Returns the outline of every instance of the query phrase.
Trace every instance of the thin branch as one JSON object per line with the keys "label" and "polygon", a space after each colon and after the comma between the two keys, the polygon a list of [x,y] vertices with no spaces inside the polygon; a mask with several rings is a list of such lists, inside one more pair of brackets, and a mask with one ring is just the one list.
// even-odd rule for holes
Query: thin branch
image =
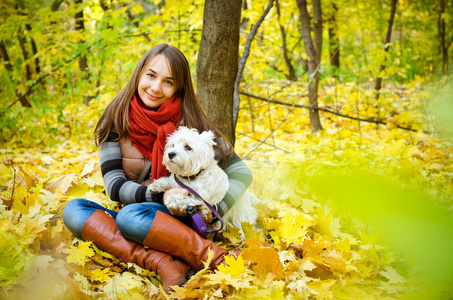
{"label": "thin branch", "polygon": [[[253,152],[263,144],[264,144],[269,137],[273,135],[275,131],[279,129],[279,128],[286,120],[292,111],[296,104],[300,99],[310,85],[312,80],[314,79],[314,76],[310,76],[309,81],[307,85],[303,91],[301,92],[299,96],[294,102],[283,119],[273,131],[255,147],[246,155],[242,158],[244,159],[246,158]],[[318,71],[322,63],[320,62],[317,67],[313,73],[313,75]]]}
{"label": "thin branch", "polygon": [[251,44],[257,32],[257,31],[264,19],[266,17],[273,5],[274,0],[270,0],[265,10],[259,19],[254,25],[251,30],[246,41],[246,44],[241,58],[239,63],[238,70],[234,86],[233,122],[235,128],[237,122],[239,107],[240,100],[239,93],[239,86],[245,66],[247,60],[250,53]]}
{"label": "thin branch", "polygon": [[12,162],[8,157],[7,153],[6,152],[7,165],[8,165],[12,168],[13,172],[13,184],[11,194],[11,201],[13,201],[14,193],[16,188],[19,187],[22,183],[22,182],[17,185],[17,187],[16,186],[16,169],[14,167]]}
{"label": "thin branch", "polygon": [[[337,112],[327,108],[308,105],[292,104],[277,100],[273,100],[243,92],[240,92],[240,94],[253,98],[271,103],[294,107],[311,109],[315,109],[335,115],[346,118],[359,121],[378,124],[386,125],[387,123],[380,119],[374,118],[370,118],[366,119],[347,115]],[[417,130],[407,127],[397,125],[397,128],[417,132]]]}
{"label": "thin branch", "polygon": [[[28,89],[25,93],[20,96],[7,107],[7,109],[11,108],[14,104],[21,100],[21,99],[29,94],[34,86],[41,82],[44,78],[55,72],[68,63],[72,61],[78,57],[83,53],[81,52],[77,54],[70,59],[64,62],[60,65],[46,74],[38,78]],[[92,47],[91,46],[87,48],[87,50]]]}
{"label": "thin branch", "polygon": [[[293,104],[292,104],[287,113],[283,119],[277,127],[263,140],[245,156],[243,157],[244,159],[253,152],[265,142],[280,126],[284,123],[292,111],[296,104],[304,94],[307,89],[310,85],[315,76],[314,75],[316,74],[323,63],[321,60],[312,74],[313,75],[309,76],[309,80],[307,85],[304,90],[300,93],[298,97]],[[332,58],[331,56],[327,62],[329,62]],[[308,107],[308,108],[313,109],[312,107]],[[239,93],[238,91],[238,95],[239,97]],[[339,50],[338,48],[337,51]]]}
{"label": "thin branch", "polygon": [[[283,151],[287,153],[293,153],[290,151],[285,149],[269,143],[263,143],[265,144],[275,148],[276,149]],[[244,136],[256,141],[260,142],[262,141],[253,137],[238,131],[235,132],[237,133]]]}
{"label": "thin branch", "polygon": [[[134,21],[135,18],[133,16],[130,9],[127,9],[126,12],[130,22],[140,31],[139,21]],[[141,32],[141,36],[142,36],[149,42],[151,42],[151,40],[148,34]]]}

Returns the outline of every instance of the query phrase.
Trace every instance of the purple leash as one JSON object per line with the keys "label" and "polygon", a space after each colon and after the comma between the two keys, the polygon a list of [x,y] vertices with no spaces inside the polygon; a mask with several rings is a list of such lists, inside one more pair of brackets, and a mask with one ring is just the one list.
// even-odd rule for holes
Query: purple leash
{"label": "purple leash", "polygon": [[[205,233],[210,233],[219,231],[223,228],[224,224],[223,220],[219,213],[207,202],[195,191],[183,183],[178,179],[176,175],[174,175],[174,178],[177,183],[183,188],[187,189],[188,191],[202,200],[203,200],[206,205],[214,214],[221,222],[221,228],[219,229],[207,229],[207,227],[203,220],[202,221],[201,216],[199,216],[202,222],[203,222],[204,228],[202,228],[202,232],[200,232],[199,228],[196,228],[195,230],[201,235],[205,237],[206,234],[202,234]],[[198,224],[197,220],[194,220],[194,223],[196,223],[198,227],[202,224]]]}

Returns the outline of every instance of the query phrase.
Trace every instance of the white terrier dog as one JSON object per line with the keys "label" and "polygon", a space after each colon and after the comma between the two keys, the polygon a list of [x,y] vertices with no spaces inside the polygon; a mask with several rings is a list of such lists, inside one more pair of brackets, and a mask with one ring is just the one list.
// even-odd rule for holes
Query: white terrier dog
{"label": "white terrier dog", "polygon": [[[160,178],[156,180],[147,187],[153,193],[163,192],[172,188],[178,188],[182,187],[175,181],[175,176],[183,183],[195,191],[207,202],[213,206],[222,200],[229,187],[228,177],[224,171],[219,167],[215,158],[215,153],[213,147],[216,143],[214,141],[214,134],[210,131],[206,131],[199,134],[196,129],[190,129],[181,125],[167,140],[163,159],[163,163],[172,174],[168,177]],[[258,199],[251,193],[246,191],[242,197],[238,199],[231,209],[222,217],[226,226],[231,225],[242,229],[241,223],[246,221],[256,226],[257,212],[253,205],[258,203]],[[200,214],[204,216],[211,210],[205,206],[203,201],[194,195],[186,196],[179,194],[173,194],[166,197],[166,206],[172,209],[179,210],[186,209],[189,205],[198,208]]]}

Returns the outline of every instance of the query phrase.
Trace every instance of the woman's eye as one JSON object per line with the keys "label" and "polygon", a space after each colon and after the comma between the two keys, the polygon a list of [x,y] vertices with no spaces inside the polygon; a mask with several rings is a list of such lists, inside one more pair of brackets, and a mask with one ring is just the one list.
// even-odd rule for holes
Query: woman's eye
{"label": "woman's eye", "polygon": [[149,77],[154,78],[155,77],[154,74],[147,74]]}
{"label": "woman's eye", "polygon": [[187,151],[191,151],[193,149],[188,145],[187,145],[183,148]]}
{"label": "woman's eye", "polygon": [[173,82],[171,81],[167,81],[165,82],[169,85],[173,85]]}

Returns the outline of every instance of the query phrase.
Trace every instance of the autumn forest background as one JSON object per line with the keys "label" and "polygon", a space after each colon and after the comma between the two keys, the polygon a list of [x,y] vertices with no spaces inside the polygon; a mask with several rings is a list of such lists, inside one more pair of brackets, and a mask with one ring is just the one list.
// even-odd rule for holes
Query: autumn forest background
{"label": "autumn forest background", "polygon": [[[418,299],[452,299],[453,197],[453,96],[451,55],[453,47],[453,2],[448,0],[308,0],[198,0],[188,1],[166,0],[129,1],[123,0],[1,0],[0,5],[0,116],[0,299]],[[238,229],[227,232],[216,242],[227,248],[242,247],[243,255],[216,271],[202,270],[168,296],[162,291],[158,275],[122,261],[71,235],[62,222],[61,213],[68,200],[81,197],[118,209],[105,193],[92,132],[105,106],[124,86],[141,56],[157,43],[168,43],[180,48],[189,61],[198,96],[208,115],[235,145],[235,150],[255,173],[250,189],[261,200],[258,206],[260,232],[253,231],[251,225],[244,224],[246,240],[241,243]]]}

